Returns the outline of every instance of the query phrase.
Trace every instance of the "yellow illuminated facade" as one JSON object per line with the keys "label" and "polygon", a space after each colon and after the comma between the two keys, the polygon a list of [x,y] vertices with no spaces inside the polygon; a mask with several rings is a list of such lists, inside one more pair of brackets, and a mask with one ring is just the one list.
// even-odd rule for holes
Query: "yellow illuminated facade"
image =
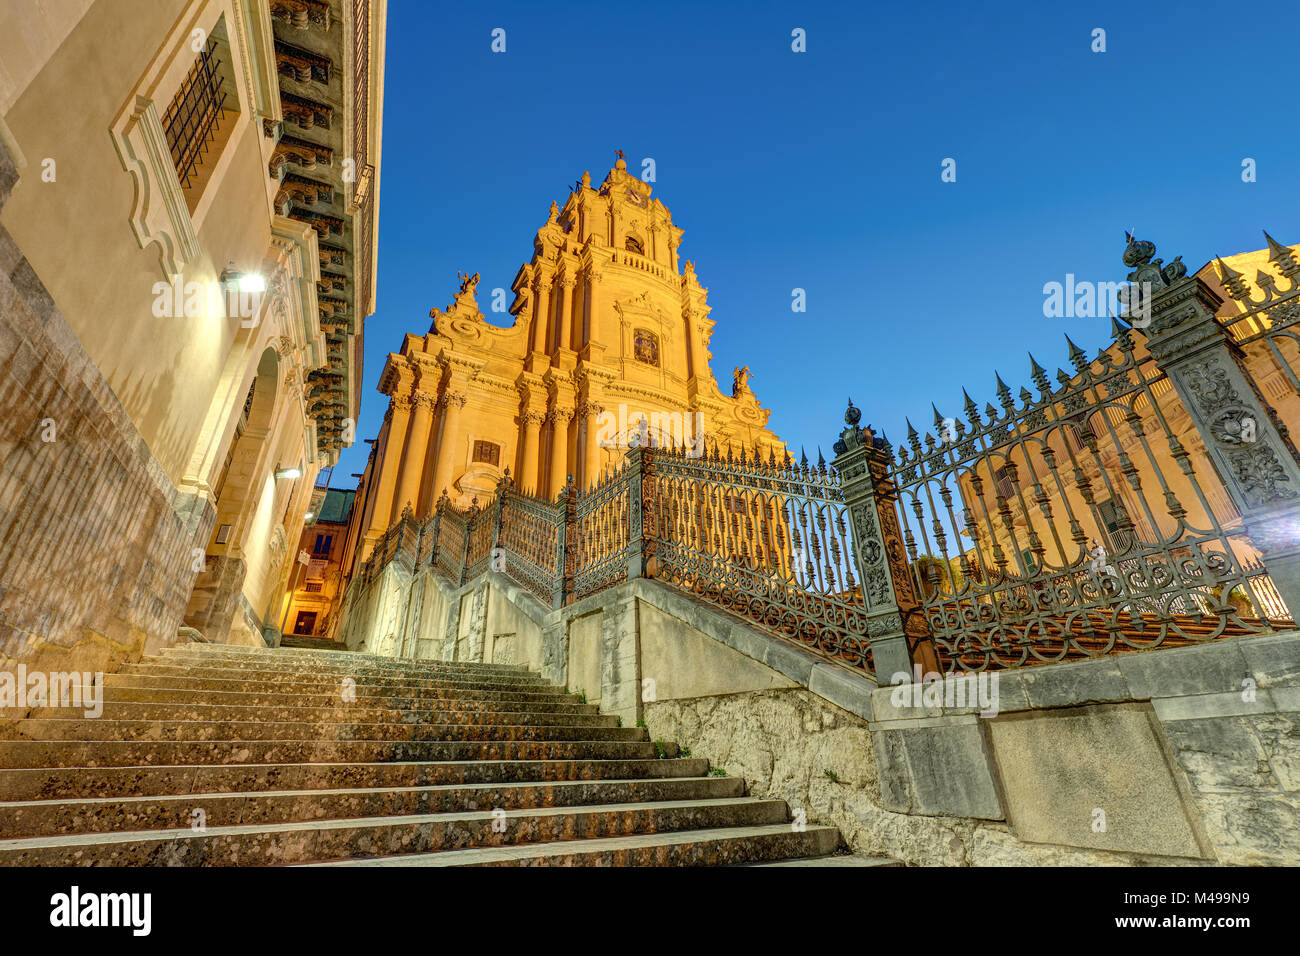
{"label": "yellow illuminated facade", "polygon": [[679,259],[682,232],[649,184],[630,174],[621,156],[598,187],[586,172],[563,206],[553,202],[547,219],[535,235],[533,259],[521,266],[512,284],[511,327],[489,324],[477,303],[479,275],[463,276],[460,289],[447,309],[433,309],[428,333],[406,335],[399,352],[390,354],[378,385],[391,402],[359,489],[362,559],[373,541],[409,506],[418,517],[430,513],[444,491],[455,505],[485,504],[508,468],[519,490],[554,498],[572,475],[579,488],[590,487],[607,469],[621,461],[630,445],[648,440],[700,455],[707,445],[782,459],[785,444],[766,427],[769,416],[748,385],[749,368],[735,368],[730,389],[721,390],[710,367],[711,308],[691,262]]}

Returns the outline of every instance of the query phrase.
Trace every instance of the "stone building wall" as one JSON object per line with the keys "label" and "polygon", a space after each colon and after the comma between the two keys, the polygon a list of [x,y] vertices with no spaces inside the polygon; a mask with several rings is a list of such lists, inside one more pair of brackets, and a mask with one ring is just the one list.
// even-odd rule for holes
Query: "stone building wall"
{"label": "stone building wall", "polygon": [[[177,492],[5,227],[0,226],[0,451],[0,662],[21,658],[32,668],[108,670],[174,638],[195,578],[194,548],[202,549],[215,516],[210,503]],[[0,143],[0,209],[19,177],[6,149]]]}

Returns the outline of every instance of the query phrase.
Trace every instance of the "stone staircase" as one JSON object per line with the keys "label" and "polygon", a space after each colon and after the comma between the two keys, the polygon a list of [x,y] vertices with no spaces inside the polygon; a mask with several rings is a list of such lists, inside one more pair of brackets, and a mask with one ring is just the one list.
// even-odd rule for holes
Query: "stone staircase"
{"label": "stone staircase", "polygon": [[9,724],[0,758],[0,865],[681,865],[822,863],[872,865],[891,861],[837,857],[838,830],[810,824],[796,832],[785,801],[744,796],[743,780],[710,774],[707,760],[680,758],[675,745],[657,745],[643,728],[626,728],[519,666],[387,659],[343,652],[188,644],[106,676],[103,713],[96,720],[66,709],[43,708]]}

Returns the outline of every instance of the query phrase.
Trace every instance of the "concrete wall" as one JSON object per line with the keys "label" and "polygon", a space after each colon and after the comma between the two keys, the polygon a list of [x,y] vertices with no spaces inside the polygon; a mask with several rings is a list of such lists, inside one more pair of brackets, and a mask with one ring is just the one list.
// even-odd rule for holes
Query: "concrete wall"
{"label": "concrete wall", "polygon": [[[520,663],[520,646],[538,646],[542,674],[631,723],[644,719],[654,738],[676,743],[746,781],[752,794],[783,798],[814,821],[836,825],[855,851],[929,865],[1300,864],[1300,632],[1252,637],[1010,672],[927,685],[877,688],[874,682],[647,579],[633,580],[555,612],[495,573],[455,590],[424,572],[458,613],[424,616],[420,626],[431,631],[421,646],[443,648],[442,657]],[[439,627],[458,637],[438,642]]]}

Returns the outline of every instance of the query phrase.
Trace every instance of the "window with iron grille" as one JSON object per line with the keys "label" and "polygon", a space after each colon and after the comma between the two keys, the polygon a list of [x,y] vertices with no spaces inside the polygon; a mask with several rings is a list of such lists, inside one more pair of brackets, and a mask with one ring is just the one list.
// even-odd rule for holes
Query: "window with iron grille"
{"label": "window with iron grille", "polygon": [[167,109],[162,121],[176,170],[183,188],[189,190],[196,180],[196,174],[227,112],[225,82],[220,69],[222,62],[217,55],[219,47],[215,38],[209,37]]}
{"label": "window with iron grille", "polygon": [[309,593],[318,593],[322,591],[322,582],[309,582],[311,581],[305,583],[305,591]]}
{"label": "window with iron grille", "polygon": [[487,463],[496,466],[499,464],[500,446],[494,443],[486,441],[475,441],[473,449],[472,461],[476,463],[481,462]]}
{"label": "window with iron grille", "polygon": [[999,496],[1003,497],[1009,500],[1013,500],[1016,495],[1017,486],[1011,475],[1011,469],[1006,466],[1002,466],[997,469],[994,474],[994,478]]}

